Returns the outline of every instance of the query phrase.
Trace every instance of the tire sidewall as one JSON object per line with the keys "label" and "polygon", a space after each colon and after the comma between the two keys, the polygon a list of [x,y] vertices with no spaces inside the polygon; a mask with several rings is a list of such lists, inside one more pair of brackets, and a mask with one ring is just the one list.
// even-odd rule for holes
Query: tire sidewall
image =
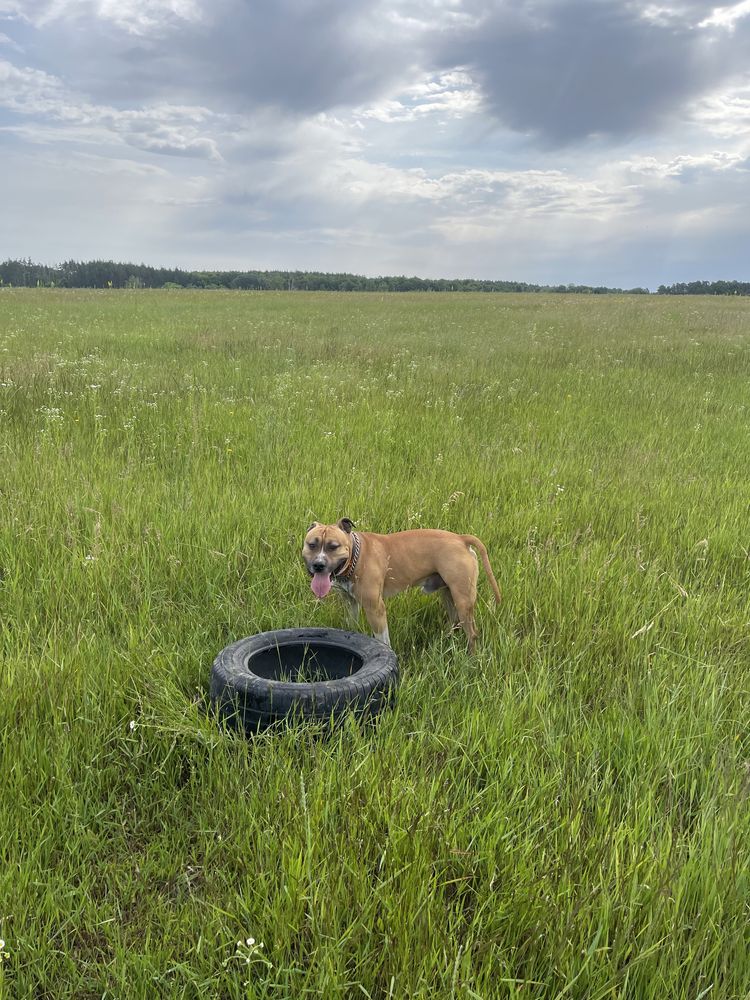
{"label": "tire sidewall", "polygon": [[[260,728],[291,715],[309,719],[329,719],[351,709],[358,714],[375,714],[390,697],[398,680],[398,664],[392,649],[376,639],[360,633],[324,628],[316,628],[275,630],[258,634],[235,641],[220,652],[213,663],[210,690],[211,701],[225,719],[234,717],[243,723],[245,729]],[[260,676],[252,671],[251,659],[255,654],[278,647],[306,642],[333,646],[351,653],[362,660],[362,667],[351,675],[324,681],[297,683],[281,681]]]}

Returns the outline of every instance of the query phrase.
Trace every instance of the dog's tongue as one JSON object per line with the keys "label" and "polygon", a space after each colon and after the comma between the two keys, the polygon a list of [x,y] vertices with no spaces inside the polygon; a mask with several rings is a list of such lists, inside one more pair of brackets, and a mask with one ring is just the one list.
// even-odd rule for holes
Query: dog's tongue
{"label": "dog's tongue", "polygon": [[313,575],[311,582],[311,588],[317,598],[322,599],[330,592],[332,584],[330,574],[323,572],[318,572]]}

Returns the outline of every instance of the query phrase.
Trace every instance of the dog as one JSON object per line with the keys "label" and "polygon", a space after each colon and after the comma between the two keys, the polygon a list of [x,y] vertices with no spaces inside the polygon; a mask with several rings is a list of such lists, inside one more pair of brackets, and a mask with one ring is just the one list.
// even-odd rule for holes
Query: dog
{"label": "dog", "polygon": [[419,586],[424,593],[440,592],[453,628],[461,625],[467,638],[469,653],[474,652],[477,635],[474,620],[474,609],[477,597],[478,551],[498,604],[501,600],[501,593],[493,573],[485,546],[477,537],[435,529],[416,529],[387,534],[355,531],[355,524],[345,516],[335,524],[312,523],[305,534],[302,556],[311,579],[311,588],[318,599],[324,599],[333,587],[344,594],[353,620],[357,622],[360,607],[364,609],[370,627],[379,640],[391,646],[384,600],[410,587]]}

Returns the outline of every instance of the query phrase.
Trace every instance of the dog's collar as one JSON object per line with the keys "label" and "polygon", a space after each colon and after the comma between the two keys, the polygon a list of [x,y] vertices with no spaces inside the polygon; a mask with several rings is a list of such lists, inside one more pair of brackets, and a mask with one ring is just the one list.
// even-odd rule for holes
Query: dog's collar
{"label": "dog's collar", "polygon": [[354,544],[348,561],[342,570],[335,575],[338,580],[345,581],[349,579],[353,574],[359,559],[361,546],[360,537],[356,532],[352,531],[352,535]]}

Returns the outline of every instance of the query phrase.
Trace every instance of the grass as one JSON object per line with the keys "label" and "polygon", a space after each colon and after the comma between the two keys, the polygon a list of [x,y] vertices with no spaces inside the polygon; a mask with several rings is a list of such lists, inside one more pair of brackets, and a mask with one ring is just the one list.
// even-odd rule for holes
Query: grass
{"label": "grass", "polygon": [[[4,291],[0,295],[0,860],[0,998],[539,998],[725,999],[750,997],[750,557],[750,300],[727,298]],[[477,534],[486,543],[505,601],[495,610],[487,580],[480,580],[480,651],[470,660],[461,637],[447,637],[439,601],[410,592],[389,602],[389,625],[403,673],[396,707],[371,728],[350,724],[330,738],[303,726],[245,741],[222,731],[199,710],[215,652],[240,636],[278,627],[348,624],[337,598],[315,602],[298,554],[307,524],[344,515],[368,531],[438,526]]]}

